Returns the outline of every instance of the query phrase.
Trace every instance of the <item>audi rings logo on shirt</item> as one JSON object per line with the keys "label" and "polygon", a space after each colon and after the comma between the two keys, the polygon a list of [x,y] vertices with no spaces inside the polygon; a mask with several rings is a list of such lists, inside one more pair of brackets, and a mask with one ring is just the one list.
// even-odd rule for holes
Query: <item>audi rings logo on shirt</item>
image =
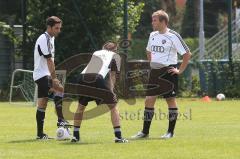
{"label": "audi rings logo on shirt", "polygon": [[152,45],[151,47],[151,51],[156,52],[158,52],[163,53],[164,51],[164,47],[162,46],[158,46]]}

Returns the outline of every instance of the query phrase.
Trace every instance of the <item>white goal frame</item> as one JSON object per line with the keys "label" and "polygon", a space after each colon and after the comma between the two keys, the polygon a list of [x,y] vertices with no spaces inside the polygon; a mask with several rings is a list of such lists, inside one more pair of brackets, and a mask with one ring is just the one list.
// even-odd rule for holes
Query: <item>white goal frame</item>
{"label": "white goal frame", "polygon": [[[20,89],[21,91],[21,85],[23,84],[14,85],[14,82],[16,74],[20,72],[25,72],[33,74],[33,71],[31,70],[19,69],[17,69],[13,71],[11,79],[10,91],[9,98],[9,102],[10,104],[25,105],[29,105],[36,106],[37,98],[37,86],[34,82],[34,92],[33,100],[31,101],[27,100],[27,98],[24,94],[23,92],[22,94],[23,96],[26,100],[26,102],[13,102],[13,89]],[[58,78],[61,74],[62,78],[58,80],[62,81],[61,82],[63,86],[64,86],[66,79],[66,70],[56,70],[56,74]],[[35,81],[31,81],[33,82]]]}

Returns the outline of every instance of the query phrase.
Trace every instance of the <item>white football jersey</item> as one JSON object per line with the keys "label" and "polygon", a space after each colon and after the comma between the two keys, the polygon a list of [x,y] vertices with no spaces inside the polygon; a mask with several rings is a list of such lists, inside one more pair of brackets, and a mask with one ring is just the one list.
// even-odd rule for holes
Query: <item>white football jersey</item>
{"label": "white football jersey", "polygon": [[168,28],[166,32],[163,34],[159,33],[159,31],[155,31],[150,34],[148,42],[146,49],[149,52],[151,52],[151,60],[150,64],[151,68],[156,69],[166,66],[177,64],[178,60],[177,58],[177,54],[178,52],[181,56],[182,55],[190,51],[188,47],[183,40],[180,35],[176,32]]}
{"label": "white football jersey", "polygon": [[33,77],[34,81],[35,81],[45,76],[50,76],[50,74],[47,63],[47,58],[52,58],[54,61],[54,54],[55,50],[54,43],[54,37],[51,37],[46,31],[44,34],[40,35],[35,44],[34,53],[34,66]]}
{"label": "white football jersey", "polygon": [[105,78],[109,71],[112,70],[117,72],[118,74],[120,71],[121,59],[119,55],[118,54],[111,51],[105,50],[101,50],[94,52],[92,56],[90,61],[83,71],[82,70],[81,74],[94,73],[99,74],[103,76],[103,78]]}

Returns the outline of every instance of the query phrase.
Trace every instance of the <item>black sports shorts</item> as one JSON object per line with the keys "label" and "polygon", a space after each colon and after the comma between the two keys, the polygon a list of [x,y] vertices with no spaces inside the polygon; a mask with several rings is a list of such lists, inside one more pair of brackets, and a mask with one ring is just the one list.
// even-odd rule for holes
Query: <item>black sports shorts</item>
{"label": "black sports shorts", "polygon": [[[97,105],[104,104],[113,104],[117,103],[116,93],[115,95],[115,93],[111,91],[108,81],[103,78],[102,75],[97,74],[93,74],[87,73],[89,74],[80,74],[80,77],[77,84],[84,85],[85,89],[80,92],[82,92],[79,96],[79,103],[84,106],[87,106],[89,101],[95,101]],[[90,92],[94,92],[93,94],[91,93],[91,96],[89,96],[89,94]]]}
{"label": "black sports shorts", "polygon": [[148,87],[146,88],[150,89],[156,86],[156,85],[159,86],[157,89],[164,89],[164,92],[160,94],[155,94],[149,91],[147,91],[147,96],[155,96],[160,95],[164,97],[165,98],[175,97],[177,95],[178,87],[178,76],[177,74],[171,75],[171,73],[168,73],[168,71],[170,68],[171,67],[178,67],[175,65],[169,65],[169,66],[161,68],[162,69],[151,69],[150,72],[149,76]]}
{"label": "black sports shorts", "polygon": [[38,98],[43,98],[48,97],[48,95],[49,91],[52,86],[52,80],[50,76],[45,76],[35,81],[36,85],[37,83],[38,89]]}

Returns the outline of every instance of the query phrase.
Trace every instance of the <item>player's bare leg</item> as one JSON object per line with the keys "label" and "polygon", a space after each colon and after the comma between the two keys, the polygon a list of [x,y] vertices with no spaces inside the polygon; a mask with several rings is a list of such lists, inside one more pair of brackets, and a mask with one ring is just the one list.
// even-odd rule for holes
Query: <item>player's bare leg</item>
{"label": "player's bare leg", "polygon": [[157,96],[146,96],[145,101],[145,107],[150,108],[154,108],[155,103],[157,98]]}
{"label": "player's bare leg", "polygon": [[108,106],[110,110],[111,116],[111,121],[113,126],[115,138],[115,142],[118,143],[125,143],[129,141],[123,138],[121,133],[120,118],[119,112],[117,107],[116,104],[109,104]]}
{"label": "player's bare leg", "polygon": [[178,111],[176,99],[175,97],[169,97],[171,98],[166,98],[166,101],[168,105],[169,113],[169,117],[168,115],[169,120],[169,124],[167,133],[162,136],[161,138],[164,139],[168,139],[173,137],[174,133],[174,131],[177,119],[178,113]]}
{"label": "player's bare leg", "polygon": [[45,111],[47,106],[48,98],[38,98],[37,103],[36,119],[37,125],[37,139],[48,139],[48,137],[45,133],[44,135],[43,127],[44,127]]}
{"label": "player's bare leg", "polygon": [[121,126],[120,125],[120,121],[119,112],[116,106],[117,105],[112,105],[109,107],[111,114],[111,120],[113,127]]}
{"label": "player's bare leg", "polygon": [[76,126],[80,127],[82,122],[83,116],[83,114],[85,110],[85,106],[84,106],[80,104],[79,104],[76,111],[74,115],[74,126]]}
{"label": "player's bare leg", "polygon": [[64,118],[62,107],[63,106],[62,102],[63,104],[64,89],[60,82],[59,81],[55,81],[55,83],[53,80],[53,84],[51,90],[50,88],[50,92],[53,92],[54,94],[54,101],[56,113],[58,118],[57,125],[58,127],[63,126],[68,126],[69,124]]}
{"label": "player's bare leg", "polygon": [[135,135],[131,137],[134,139],[144,138],[148,137],[149,131],[153,116],[154,116],[154,107],[157,97],[158,96],[146,96],[145,100],[145,104],[144,117],[143,127],[142,131],[139,132]]}
{"label": "player's bare leg", "polygon": [[82,122],[84,110],[85,110],[85,106],[84,106],[80,104],[79,104],[76,111],[74,115],[74,125],[73,136],[73,140],[72,138],[71,142],[78,142],[80,139],[80,135],[79,130]]}

